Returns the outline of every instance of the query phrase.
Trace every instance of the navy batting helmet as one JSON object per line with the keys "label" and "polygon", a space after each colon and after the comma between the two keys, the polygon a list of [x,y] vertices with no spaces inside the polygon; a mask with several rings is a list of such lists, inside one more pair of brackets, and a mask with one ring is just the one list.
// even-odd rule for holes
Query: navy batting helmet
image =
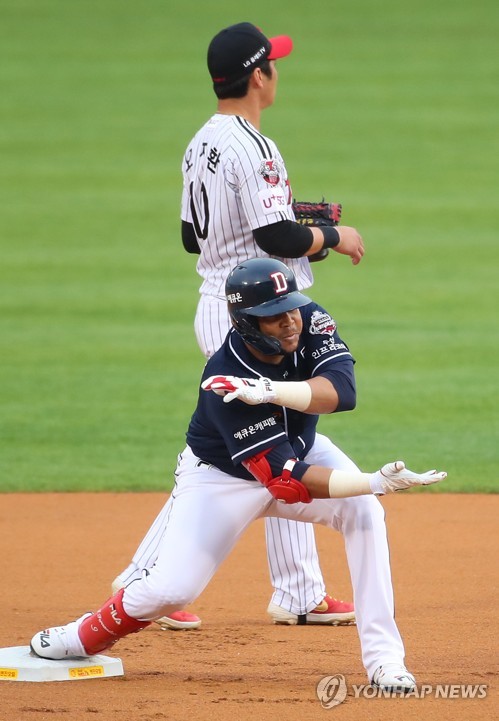
{"label": "navy batting helmet", "polygon": [[245,341],[266,355],[275,355],[284,353],[278,338],[264,335],[259,328],[258,318],[276,315],[301,307],[311,302],[310,298],[298,291],[296,279],[292,271],[283,262],[270,258],[255,258],[244,262],[234,268],[228,276],[225,287],[229,314],[236,330]]}

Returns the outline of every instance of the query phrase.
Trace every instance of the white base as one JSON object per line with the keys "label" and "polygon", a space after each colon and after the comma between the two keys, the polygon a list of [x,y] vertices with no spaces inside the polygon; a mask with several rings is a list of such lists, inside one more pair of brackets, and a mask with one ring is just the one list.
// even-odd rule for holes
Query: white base
{"label": "white base", "polygon": [[125,675],[121,659],[98,654],[85,658],[61,660],[54,661],[40,658],[31,653],[29,646],[0,648],[0,680],[40,682],[51,681],[68,681],[117,676]]}

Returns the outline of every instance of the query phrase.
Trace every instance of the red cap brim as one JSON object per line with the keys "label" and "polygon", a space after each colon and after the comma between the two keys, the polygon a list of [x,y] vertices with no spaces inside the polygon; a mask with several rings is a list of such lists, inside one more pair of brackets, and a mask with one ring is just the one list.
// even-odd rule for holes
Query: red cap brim
{"label": "red cap brim", "polygon": [[284,57],[290,54],[293,48],[293,42],[290,37],[285,35],[268,38],[271,45],[271,49],[269,55],[266,57],[270,60],[273,60]]}

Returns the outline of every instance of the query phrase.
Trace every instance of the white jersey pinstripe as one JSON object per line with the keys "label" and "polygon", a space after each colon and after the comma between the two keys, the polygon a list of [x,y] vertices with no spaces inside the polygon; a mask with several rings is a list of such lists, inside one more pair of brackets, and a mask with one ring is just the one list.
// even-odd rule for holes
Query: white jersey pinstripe
{"label": "white jersey pinstripe", "polygon": [[[268,256],[254,241],[252,230],[287,219],[294,220],[292,208],[292,192],[284,162],[274,142],[260,133],[250,122],[238,116],[216,113],[197,133],[187,148],[182,165],[183,187],[181,218],[194,226],[201,252],[197,264],[197,271],[203,280],[200,289],[200,293],[224,298],[224,288],[226,277],[234,266],[250,258]],[[311,286],[313,278],[308,259],[280,258],[293,270],[300,290]]]}

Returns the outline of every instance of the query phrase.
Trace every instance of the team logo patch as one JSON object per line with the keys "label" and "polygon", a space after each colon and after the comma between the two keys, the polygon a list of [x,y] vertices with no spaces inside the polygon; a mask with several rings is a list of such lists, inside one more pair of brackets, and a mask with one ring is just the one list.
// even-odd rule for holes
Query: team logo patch
{"label": "team logo patch", "polygon": [[325,312],[316,310],[312,314],[310,322],[310,328],[309,330],[312,335],[322,334],[320,335],[333,335],[337,327],[335,322],[331,316]]}
{"label": "team logo patch", "polygon": [[264,179],[269,185],[276,186],[280,181],[281,169],[280,165],[276,159],[272,159],[270,160],[266,160],[261,162],[258,172]]}

